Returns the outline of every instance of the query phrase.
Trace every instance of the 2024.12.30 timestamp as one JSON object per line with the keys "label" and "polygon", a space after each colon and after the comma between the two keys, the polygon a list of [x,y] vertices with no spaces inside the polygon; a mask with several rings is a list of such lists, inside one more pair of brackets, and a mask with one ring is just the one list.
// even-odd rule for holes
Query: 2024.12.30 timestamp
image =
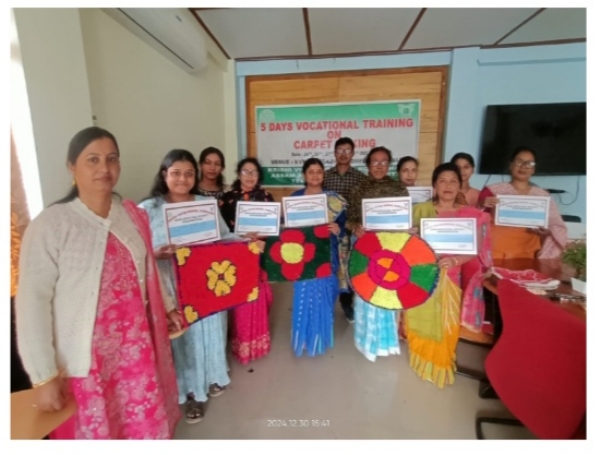
{"label": "2024.12.30 timestamp", "polygon": [[330,420],[301,419],[297,420],[293,419],[267,419],[267,427],[282,428],[280,427],[293,428],[307,428],[311,427],[315,428],[324,427],[330,427]]}

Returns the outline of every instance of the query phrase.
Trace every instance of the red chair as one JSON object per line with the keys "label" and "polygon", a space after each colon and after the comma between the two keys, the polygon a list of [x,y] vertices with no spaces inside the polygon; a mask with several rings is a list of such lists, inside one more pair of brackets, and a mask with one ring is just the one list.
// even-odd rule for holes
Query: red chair
{"label": "red chair", "polygon": [[567,439],[578,438],[585,434],[586,390],[586,323],[547,300],[534,295],[508,280],[501,280],[498,285],[498,293],[503,329],[497,342],[486,358],[485,367],[488,378],[499,398],[518,420],[481,417],[476,419],[477,439],[483,439],[481,423],[522,424],[536,436],[543,439]]}

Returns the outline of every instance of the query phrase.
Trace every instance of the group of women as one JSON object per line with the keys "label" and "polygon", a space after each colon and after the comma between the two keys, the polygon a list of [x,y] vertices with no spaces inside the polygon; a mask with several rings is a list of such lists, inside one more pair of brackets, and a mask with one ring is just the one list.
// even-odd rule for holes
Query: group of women
{"label": "group of women", "polygon": [[[53,433],[54,438],[120,439],[171,438],[180,415],[179,404],[184,404],[186,420],[192,424],[203,419],[205,401],[223,394],[229,381],[226,349],[230,325],[232,354],[243,364],[266,355],[270,351],[269,310],[273,296],[263,274],[257,301],[234,308],[229,321],[225,311],[192,324],[184,334],[169,341],[169,334],[180,333],[183,321],[177,301],[173,259],[177,246],[167,244],[162,204],[217,198],[220,208],[219,225],[222,239],[242,241],[255,240],[262,250],[265,242],[251,234],[242,239],[233,233],[237,201],[273,201],[273,196],[261,187],[262,169],[256,158],[246,158],[237,163],[237,179],[229,189],[223,184],[224,155],[212,146],[201,152],[199,162],[186,150],[171,150],[163,159],[148,197],[137,206],[113,193],[120,174],[120,152],[115,137],[103,128],[91,127],[78,132],[69,145],[67,164],[74,180],[69,195],[47,208],[31,222],[24,236],[20,262],[21,280],[16,302],[18,345],[21,358],[34,386],[37,408],[46,411],[62,409],[68,394],[75,398],[77,413]],[[399,333],[406,336],[412,368],[423,378],[442,387],[453,382],[455,352],[460,323],[479,329],[483,321],[482,276],[494,257],[514,257],[522,254],[555,257],[566,244],[566,230],[552,202],[549,229],[525,230],[492,226],[489,214],[501,194],[542,194],[528,182],[535,168],[535,153],[529,149],[518,149],[511,159],[511,183],[488,186],[480,194],[468,184],[474,169],[473,157],[462,153],[433,170],[433,200],[413,206],[413,234],[417,234],[421,217],[476,217],[480,236],[479,255],[440,255],[438,263],[442,271],[439,285],[426,303],[403,313],[377,308],[355,295],[355,345],[369,359],[400,352]],[[333,276],[294,283],[291,344],[295,355],[319,355],[333,347],[334,304],[340,292],[348,291],[344,258],[339,247],[348,232],[352,243],[365,234],[361,213],[362,198],[408,196],[407,188],[417,181],[418,161],[410,156],[398,162],[398,181],[387,175],[393,155],[384,147],[374,147],[365,158],[369,176],[351,192],[349,200],[323,187],[325,168],[317,158],[306,159],[302,170],[306,186],[291,196],[327,194]],[[502,237],[510,235],[509,245]]]}

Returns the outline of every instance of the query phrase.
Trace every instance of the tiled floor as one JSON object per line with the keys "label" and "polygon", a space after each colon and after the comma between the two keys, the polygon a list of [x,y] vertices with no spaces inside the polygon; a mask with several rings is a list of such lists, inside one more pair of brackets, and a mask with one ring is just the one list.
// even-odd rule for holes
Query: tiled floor
{"label": "tiled floor", "polygon": [[[353,345],[353,327],[344,318],[338,303],[335,327],[335,347],[324,356],[313,358],[296,358],[290,348],[290,335],[292,288],[290,284],[273,285],[275,297],[271,315],[272,351],[268,356],[244,367],[230,357],[231,384],[223,395],[209,400],[204,421],[191,425],[182,420],[176,432],[176,439],[475,439],[475,418],[478,414],[511,416],[499,400],[485,400],[478,397],[478,382],[458,375],[455,384],[442,390],[419,379],[409,367],[406,345],[401,345],[402,355],[376,359],[375,364],[365,359]],[[461,364],[482,368],[484,349],[459,343],[458,357]],[[484,426],[487,438],[533,438],[531,434],[523,428]]]}

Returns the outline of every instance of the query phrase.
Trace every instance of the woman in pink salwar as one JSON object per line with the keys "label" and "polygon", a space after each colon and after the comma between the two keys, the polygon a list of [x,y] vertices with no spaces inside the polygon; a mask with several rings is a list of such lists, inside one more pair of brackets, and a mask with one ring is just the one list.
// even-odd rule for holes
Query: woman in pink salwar
{"label": "woman in pink salwar", "polygon": [[[565,248],[567,241],[567,229],[556,203],[550,198],[549,204],[548,227],[533,228],[511,227],[492,224],[491,236],[492,240],[492,254],[494,259],[514,259],[518,258],[539,259],[559,259]],[[498,183],[487,186],[480,193],[478,203],[480,207],[491,214],[493,221],[495,208],[499,201],[498,196],[504,195],[521,196],[535,196],[550,197],[549,193],[542,189],[531,184],[530,179],[534,175],[536,166],[536,154],[530,147],[519,147],[513,153],[510,160],[510,167],[511,181]]]}
{"label": "woman in pink salwar", "polygon": [[16,303],[19,351],[37,396],[34,406],[43,411],[61,410],[68,399],[75,399],[76,413],[51,434],[54,439],[171,439],[180,416],[177,400],[177,385],[168,332],[180,330],[182,319],[172,300],[164,294],[154,259],[147,215],[131,201],[122,201],[112,192],[120,174],[119,151],[114,135],[100,128],[92,127],[81,131],[71,140],[68,153],[68,167],[74,178],[73,187],[67,196],[43,211],[26,229],[20,259],[21,280]]}

